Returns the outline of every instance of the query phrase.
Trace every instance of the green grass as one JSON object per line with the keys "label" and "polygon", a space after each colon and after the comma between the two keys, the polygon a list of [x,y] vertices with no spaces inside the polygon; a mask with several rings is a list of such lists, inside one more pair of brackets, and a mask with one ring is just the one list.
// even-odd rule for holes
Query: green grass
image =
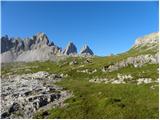
{"label": "green grass", "polygon": [[[154,90],[150,89],[150,85],[139,85],[139,86],[132,84],[119,85],[105,84],[98,84],[90,83],[86,80],[81,80],[77,79],[77,80],[73,79],[75,80],[69,80],[58,83],[58,85],[60,85],[74,92],[74,97],[70,98],[65,102],[70,104],[64,108],[60,108],[54,109],[49,110],[49,114],[48,118],[83,118],[91,118],[143,118],[158,118],[158,87]],[[37,117],[42,115],[38,114],[37,113]]]}
{"label": "green grass", "polygon": [[[69,77],[65,80],[58,83],[57,84],[57,85],[62,86],[66,89],[73,91],[74,97],[71,98],[64,102],[68,104],[68,106],[61,108],[52,109],[48,111],[49,115],[48,118],[104,118],[158,118],[158,87],[154,90],[150,88],[152,84],[144,84],[140,85],[132,84],[121,84],[117,85],[109,84],[101,84],[89,83],[88,80],[92,78],[97,76],[102,77],[115,77],[118,73],[125,74],[129,74],[134,75],[135,79],[141,77],[148,77],[153,79],[157,79],[158,77],[158,73],[157,71],[158,65],[150,64],[145,64],[143,67],[139,68],[135,68],[131,66],[109,73],[106,73],[98,72],[92,75],[89,75],[85,73],[79,73],[75,71],[77,70],[71,70],[66,73],[71,77]],[[35,114],[35,118],[42,118],[43,112]],[[142,71],[144,72],[142,75]]]}
{"label": "green grass", "polygon": [[[158,86],[154,89],[149,88],[153,85],[158,83],[147,84],[137,85],[134,82],[130,81],[126,84],[119,84],[117,85],[113,84],[109,84],[99,83],[101,84],[90,83],[89,80],[96,77],[103,78],[116,78],[118,73],[126,75],[127,74],[132,75],[134,80],[142,77],[145,78],[151,78],[156,81],[158,77],[158,64],[144,64],[141,68],[136,68],[131,65],[127,67],[119,69],[118,71],[108,72],[105,73],[101,71],[102,67],[106,65],[110,65],[119,61],[126,59],[126,58],[136,56],[142,54],[147,54],[149,53],[153,55],[154,51],[148,50],[144,47],[140,52],[138,49],[130,49],[128,52],[117,55],[105,57],[98,57],[88,58],[92,63],[86,63],[86,58],[77,57],[71,58],[73,57],[68,57],[67,59],[56,62],[47,61],[45,62],[16,63],[8,64],[2,66],[2,76],[9,74],[7,73],[13,74],[17,74],[32,73],[40,71],[46,71],[50,73],[55,73],[60,74],[62,73],[70,75],[62,81],[57,83],[57,85],[62,86],[66,89],[70,90],[75,96],[65,101],[66,106],[62,108],[56,108],[48,110],[48,118],[140,118],[158,118],[159,113]],[[86,69],[92,70],[97,69],[97,73],[90,74],[77,72],[77,70],[84,70]],[[34,118],[44,118],[44,111],[35,114]],[[77,65],[68,65],[73,59],[77,61]],[[27,71],[27,67],[29,70],[31,71]]]}

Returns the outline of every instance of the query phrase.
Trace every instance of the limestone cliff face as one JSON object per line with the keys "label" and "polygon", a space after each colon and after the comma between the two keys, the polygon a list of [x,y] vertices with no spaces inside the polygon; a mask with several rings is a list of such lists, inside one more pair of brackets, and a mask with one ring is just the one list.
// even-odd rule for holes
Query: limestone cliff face
{"label": "limestone cliff face", "polygon": [[88,45],[84,45],[81,49],[80,54],[83,55],[90,55],[90,56],[94,55],[93,51],[90,49]]}
{"label": "limestone cliff face", "polygon": [[[1,40],[1,54],[2,62],[10,62],[21,61],[25,62],[36,61],[54,60],[58,60],[56,58],[60,57],[63,58],[67,56],[76,56],[78,55],[76,46],[75,46],[73,42],[69,42],[64,50],[62,52],[62,49],[54,44],[54,41],[50,42],[46,34],[42,32],[40,32],[30,38],[23,38],[25,39],[19,38],[9,38],[7,35],[2,37]],[[91,49],[86,45],[81,49],[80,54],[80,55],[84,55],[86,56],[91,55],[89,56],[93,55],[93,53]]]}
{"label": "limestone cliff face", "polygon": [[146,35],[137,39],[136,40],[134,46],[141,46],[149,44],[157,44],[159,41],[159,33],[157,32],[153,33],[152,33],[148,35]]}
{"label": "limestone cliff face", "polygon": [[40,60],[40,61],[47,60],[54,60],[56,55],[61,53],[61,49],[52,42],[53,43],[50,43],[48,38],[45,33],[40,32],[42,33],[38,33],[31,38],[27,38],[23,39],[19,38],[10,38],[7,36],[2,37],[1,40],[1,54],[2,62],[6,62],[21,61],[27,62],[31,61],[35,61]]}
{"label": "limestone cliff face", "polygon": [[75,45],[71,42],[69,42],[63,52],[64,55],[76,55],[77,53],[77,49]]}

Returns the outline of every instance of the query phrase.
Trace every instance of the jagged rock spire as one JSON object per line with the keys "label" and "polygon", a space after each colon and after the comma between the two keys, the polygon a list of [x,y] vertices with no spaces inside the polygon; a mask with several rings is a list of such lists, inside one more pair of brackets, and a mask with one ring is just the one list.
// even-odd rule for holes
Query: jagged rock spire
{"label": "jagged rock spire", "polygon": [[80,54],[83,55],[94,55],[93,51],[89,48],[89,46],[85,44],[81,49]]}
{"label": "jagged rock spire", "polygon": [[68,46],[64,49],[63,54],[66,55],[72,55],[77,54],[77,49],[75,45],[74,46],[73,42],[70,42],[66,45]]}

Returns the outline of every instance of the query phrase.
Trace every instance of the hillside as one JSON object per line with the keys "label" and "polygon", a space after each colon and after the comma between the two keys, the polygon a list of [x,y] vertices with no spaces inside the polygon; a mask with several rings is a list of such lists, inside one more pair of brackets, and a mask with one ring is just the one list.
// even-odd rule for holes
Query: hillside
{"label": "hillside", "polygon": [[[66,57],[62,60],[54,61],[43,61],[23,62],[3,63],[2,66],[2,102],[4,102],[3,111],[1,117],[6,118],[80,118],[91,118],[111,118],[130,118],[134,119],[157,118],[159,117],[159,94],[158,92],[159,88],[158,84],[159,62],[159,33],[153,33],[142,37],[138,38],[133,46],[126,52],[114,55],[104,57],[92,56],[88,57],[80,56],[70,56]],[[18,92],[22,89],[21,88],[25,89],[28,94],[23,96],[18,94],[18,96],[14,95],[9,95]],[[9,84],[18,84],[18,90]],[[25,99],[26,101],[30,98],[35,99],[28,102],[21,102]],[[35,86],[34,92],[27,88]],[[16,100],[20,100],[19,104],[9,104],[15,102]],[[25,83],[31,83],[24,87],[21,81],[22,81]],[[28,112],[27,106],[29,106],[33,113]],[[21,104],[25,106],[25,110],[22,110]],[[37,84],[33,82],[33,81],[39,82]],[[13,88],[13,92],[9,91]],[[66,49],[64,53],[67,54]],[[83,47],[89,49],[87,47]],[[50,99],[50,101],[46,100]]]}

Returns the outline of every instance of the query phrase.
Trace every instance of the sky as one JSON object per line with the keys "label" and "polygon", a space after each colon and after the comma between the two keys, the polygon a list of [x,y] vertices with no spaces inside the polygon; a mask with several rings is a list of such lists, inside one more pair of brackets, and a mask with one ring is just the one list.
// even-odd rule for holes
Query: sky
{"label": "sky", "polygon": [[145,1],[137,2],[139,1],[129,2],[130,1],[120,2],[111,1],[91,2],[84,1],[78,2],[65,2],[63,1],[59,2],[55,1],[41,2],[32,1],[28,2],[12,2],[3,1],[1,4],[1,35],[6,35],[6,34],[10,37],[20,37],[22,38],[31,37],[39,32],[44,32],[48,36],[49,40],[53,42],[64,49],[69,41],[71,41],[77,46],[78,52],[85,43],[92,49],[95,54],[100,56],[104,56],[108,55],[112,53],[115,54],[120,53],[126,51],[131,48],[134,43],[136,38],[154,32],[158,32],[158,14],[158,1]]}

